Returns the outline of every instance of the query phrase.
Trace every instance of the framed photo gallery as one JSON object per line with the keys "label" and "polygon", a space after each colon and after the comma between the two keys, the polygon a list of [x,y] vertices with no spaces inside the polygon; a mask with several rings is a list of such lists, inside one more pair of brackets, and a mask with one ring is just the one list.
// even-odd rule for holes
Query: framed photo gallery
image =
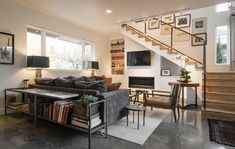
{"label": "framed photo gallery", "polygon": [[[191,41],[191,45],[194,46],[200,46],[204,44],[203,40],[204,41],[207,41],[207,18],[205,17],[201,18],[197,18],[191,19],[191,14],[176,15],[174,14],[167,14],[169,15],[164,15],[160,17],[162,18],[157,18],[155,17],[148,19],[148,30],[159,29],[160,29],[160,34],[163,35],[170,35],[173,30],[174,40],[174,42],[183,42],[192,40]],[[191,36],[185,32],[190,32],[196,36]],[[179,29],[172,29],[171,25],[173,25]],[[206,42],[205,42],[206,44],[208,43]]]}

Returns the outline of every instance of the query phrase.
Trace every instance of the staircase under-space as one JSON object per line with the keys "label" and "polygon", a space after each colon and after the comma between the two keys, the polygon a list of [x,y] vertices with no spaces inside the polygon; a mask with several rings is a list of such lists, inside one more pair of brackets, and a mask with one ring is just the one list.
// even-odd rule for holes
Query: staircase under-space
{"label": "staircase under-space", "polygon": [[219,72],[210,72],[212,73],[207,73],[206,86],[206,92],[207,98],[206,103],[206,107],[207,108],[202,111],[203,116],[211,118],[221,119],[230,120],[235,120],[235,72],[223,72],[225,73]]}

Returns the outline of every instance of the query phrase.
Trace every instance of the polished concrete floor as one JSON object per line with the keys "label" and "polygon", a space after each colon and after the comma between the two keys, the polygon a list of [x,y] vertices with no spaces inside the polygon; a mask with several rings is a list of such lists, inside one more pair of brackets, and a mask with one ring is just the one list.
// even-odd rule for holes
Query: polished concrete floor
{"label": "polished concrete floor", "polygon": [[[174,123],[173,118],[171,113],[167,117],[151,135],[148,139],[143,146],[129,142],[110,136],[106,139],[102,137],[98,134],[94,134],[92,141],[92,148],[95,149],[226,149],[231,147],[221,145],[209,142],[208,125],[206,119],[201,119],[201,115],[200,111],[191,111],[182,111],[180,119],[178,123]],[[0,149],[87,149],[87,134],[52,124],[39,119],[38,128],[35,129],[32,124],[33,120],[30,116],[25,115],[21,113],[17,113],[13,114],[9,114],[5,117],[0,115]]]}

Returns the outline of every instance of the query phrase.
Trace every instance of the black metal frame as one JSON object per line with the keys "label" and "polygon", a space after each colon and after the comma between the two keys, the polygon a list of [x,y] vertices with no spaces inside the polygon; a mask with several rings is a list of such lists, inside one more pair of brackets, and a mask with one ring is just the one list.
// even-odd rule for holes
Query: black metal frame
{"label": "black metal frame", "polygon": [[[27,89],[25,88],[12,88],[8,89],[5,89],[4,94],[5,98],[4,106],[5,104],[5,110],[4,114],[6,117],[7,113],[7,108],[8,108],[25,113],[31,116],[33,116],[34,120],[34,128],[36,128],[37,124],[37,118],[48,121],[61,126],[73,129],[84,132],[88,133],[89,138],[88,139],[88,148],[91,149],[91,138],[92,134],[102,129],[105,129],[105,138],[107,138],[107,105],[106,100],[102,100],[95,102],[91,103],[88,105],[89,109],[89,124],[92,124],[91,123],[91,107],[94,105],[103,103],[103,116],[102,123],[99,125],[93,128],[91,128],[91,125],[89,125],[89,129],[83,128],[82,127],[65,124],[59,123],[55,121],[49,119],[42,116],[37,115],[37,110],[38,98],[36,97],[49,97],[50,96],[43,95],[38,95],[31,93],[26,93],[21,91],[17,91],[17,89]],[[8,91],[22,93],[22,95],[26,94],[33,95],[34,97],[34,111],[33,113],[22,111],[18,109],[11,107],[7,105],[7,93]],[[51,95],[50,98],[52,98],[55,100],[69,100],[73,101],[70,99],[63,99],[55,97],[51,97]],[[22,97],[24,97],[23,95]],[[22,99],[23,101],[23,98]]]}

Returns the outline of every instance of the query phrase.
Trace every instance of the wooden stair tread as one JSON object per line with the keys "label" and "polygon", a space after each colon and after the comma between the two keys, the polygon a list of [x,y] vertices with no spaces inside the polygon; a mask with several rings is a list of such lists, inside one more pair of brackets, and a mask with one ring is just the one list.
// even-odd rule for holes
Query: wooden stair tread
{"label": "wooden stair tread", "polygon": [[203,111],[213,112],[218,113],[230,114],[235,115],[235,112],[227,110],[223,110],[211,108],[207,108]]}
{"label": "wooden stair tread", "polygon": [[[217,80],[230,81],[235,81],[235,79],[225,78],[208,78],[208,75],[206,79],[207,80]],[[203,79],[204,81],[204,78]]]}
{"label": "wooden stair tread", "polygon": [[[207,91],[206,93],[210,94],[214,94],[227,95],[235,96],[235,93],[231,93],[217,92],[213,92]],[[202,93],[204,93],[203,91]]]}
{"label": "wooden stair tread", "polygon": [[[230,104],[228,105],[232,104],[230,105],[235,105],[235,99],[234,102],[230,101],[223,101],[210,99],[208,99],[206,100],[207,104],[210,103],[224,104]],[[204,102],[204,101],[203,100],[203,102]]]}
{"label": "wooden stair tread", "polygon": [[[207,74],[234,74],[235,76],[235,71],[230,71],[226,72],[207,72]],[[203,74],[204,74],[204,73],[203,72]]]}

